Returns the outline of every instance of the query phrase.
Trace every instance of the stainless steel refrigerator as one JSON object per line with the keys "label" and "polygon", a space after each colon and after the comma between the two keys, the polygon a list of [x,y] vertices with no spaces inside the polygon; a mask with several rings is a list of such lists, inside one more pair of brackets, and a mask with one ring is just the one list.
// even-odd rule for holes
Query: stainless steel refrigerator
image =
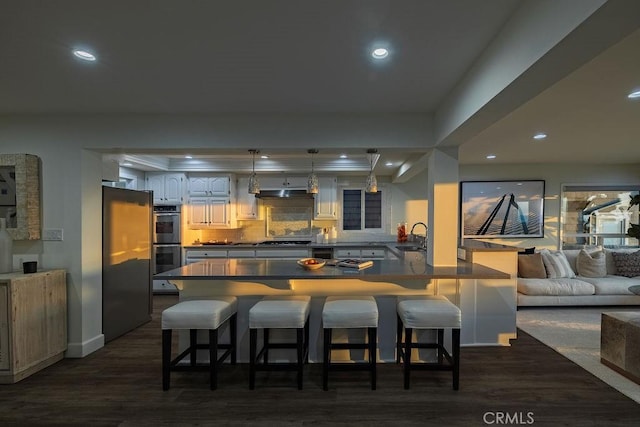
{"label": "stainless steel refrigerator", "polygon": [[103,186],[103,221],[102,234],[103,238],[102,267],[103,332],[106,343],[130,331],[151,320],[152,306],[152,265],[151,261],[152,239],[152,193]]}

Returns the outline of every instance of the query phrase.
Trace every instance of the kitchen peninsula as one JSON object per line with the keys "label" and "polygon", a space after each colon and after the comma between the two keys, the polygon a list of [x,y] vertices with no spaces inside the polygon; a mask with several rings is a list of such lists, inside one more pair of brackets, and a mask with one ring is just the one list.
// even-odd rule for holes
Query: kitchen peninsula
{"label": "kitchen peninsula", "polygon": [[[498,287],[514,287],[509,274],[482,265],[459,261],[456,267],[435,267],[428,264],[424,250],[399,254],[398,259],[387,259],[375,260],[373,266],[361,270],[349,268],[326,266],[317,270],[305,270],[293,260],[248,258],[211,258],[156,275],[154,279],[167,280],[177,286],[181,299],[205,298],[217,295],[234,295],[238,297],[239,361],[248,360],[248,310],[265,295],[310,295],[312,299],[310,323],[310,361],[315,362],[322,360],[318,345],[321,341],[321,313],[325,297],[331,295],[373,295],[376,299],[380,312],[378,334],[379,361],[395,361],[395,330],[396,320],[395,303],[397,295],[421,295],[442,294],[461,307],[463,330],[474,331],[478,328],[491,331],[495,338],[493,342],[475,342],[473,333],[462,334],[462,345],[500,345],[504,336],[515,337],[516,322],[501,322],[490,316],[482,316],[475,284],[477,280],[491,281]],[[442,279],[455,285],[442,287],[438,284]]]}

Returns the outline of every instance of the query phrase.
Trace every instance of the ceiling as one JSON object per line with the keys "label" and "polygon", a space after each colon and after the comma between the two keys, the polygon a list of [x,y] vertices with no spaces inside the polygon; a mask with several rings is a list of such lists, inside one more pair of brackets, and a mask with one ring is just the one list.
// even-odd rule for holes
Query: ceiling
{"label": "ceiling", "polygon": [[[0,53],[3,59],[0,74],[0,115],[98,115],[121,114],[151,115],[284,114],[421,114],[432,117],[525,1],[517,0],[327,0],[320,2],[284,0],[190,1],[157,0],[105,1],[60,0],[55,2],[25,0],[4,4],[0,20]],[[495,154],[497,163],[566,162],[640,162],[640,144],[635,143],[640,130],[640,101],[630,102],[625,95],[640,83],[640,31],[636,31],[557,83],[464,140],[459,149],[460,164],[484,163],[486,154]],[[247,171],[250,167],[246,148],[228,147],[195,150],[178,146],[174,150],[121,152],[113,158],[131,161],[141,169],[229,170]],[[263,147],[258,140],[255,145],[271,158],[256,160],[257,169],[268,171],[307,171],[311,161],[307,148],[320,149],[313,162],[318,171],[368,171],[372,159],[361,146],[304,147],[294,154],[289,149]],[[400,147],[380,149],[375,172],[392,175],[401,165],[423,156],[430,148]],[[99,60],[83,64],[70,54],[73,47],[94,51]],[[387,46],[391,55],[383,61],[374,61],[369,54],[374,46]],[[541,130],[549,135],[545,141],[532,142],[531,136]],[[337,158],[339,154],[349,154],[349,160]],[[195,157],[185,161],[185,153]]]}

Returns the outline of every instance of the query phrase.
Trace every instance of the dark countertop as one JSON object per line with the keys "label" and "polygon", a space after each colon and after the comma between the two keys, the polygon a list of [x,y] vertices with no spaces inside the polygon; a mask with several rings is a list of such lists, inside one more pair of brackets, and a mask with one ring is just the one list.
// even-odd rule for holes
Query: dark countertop
{"label": "dark countertop", "polygon": [[258,242],[245,242],[226,244],[198,244],[184,245],[183,248],[229,249],[238,248],[272,248],[276,249],[289,248],[331,248],[354,247],[378,247],[385,248],[390,246],[401,245],[394,242],[366,242],[346,242],[324,243],[318,243],[312,242],[308,244],[289,244],[283,245],[265,244],[261,244]]}
{"label": "dark countertop", "polygon": [[155,275],[153,278],[157,280],[278,280],[301,279],[328,279],[355,278],[372,281],[377,281],[405,279],[469,278],[498,279],[509,279],[508,274],[480,265],[459,261],[457,266],[447,267],[435,267],[427,264],[425,252],[408,252],[402,259],[392,260],[375,260],[373,266],[359,270],[352,268],[325,266],[317,270],[305,270],[294,260],[243,258],[245,259],[227,258],[218,258],[208,259]]}

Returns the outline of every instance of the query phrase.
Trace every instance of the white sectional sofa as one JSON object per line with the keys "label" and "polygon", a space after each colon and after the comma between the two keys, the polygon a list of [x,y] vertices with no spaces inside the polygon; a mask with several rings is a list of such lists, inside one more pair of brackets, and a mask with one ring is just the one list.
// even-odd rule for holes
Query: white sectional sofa
{"label": "white sectional sofa", "polygon": [[[575,277],[537,278],[526,278],[518,277],[517,288],[517,301],[518,307],[535,306],[596,306],[619,305],[640,305],[640,296],[633,293],[629,290],[629,286],[640,285],[640,274],[635,277],[626,277],[618,274],[618,273],[612,252],[633,253],[639,249],[589,249],[588,252],[593,253],[599,250],[604,251],[604,259],[606,266],[606,274],[601,277],[585,277],[580,275],[577,260],[580,250],[562,250]],[[582,260],[580,265],[584,265]]]}

